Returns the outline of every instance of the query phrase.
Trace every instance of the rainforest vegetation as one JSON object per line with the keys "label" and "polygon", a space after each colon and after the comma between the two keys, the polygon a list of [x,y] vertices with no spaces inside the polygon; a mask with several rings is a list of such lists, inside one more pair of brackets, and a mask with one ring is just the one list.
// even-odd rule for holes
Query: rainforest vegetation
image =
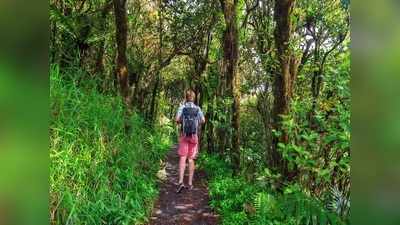
{"label": "rainforest vegetation", "polygon": [[50,97],[51,101],[50,144],[50,219],[52,224],[146,224],[158,194],[156,174],[164,157],[177,140],[177,127],[174,121],[176,110],[184,99],[184,91],[190,87],[196,94],[195,103],[203,109],[206,121],[200,133],[199,167],[207,172],[211,208],[220,215],[220,223],[225,225],[266,224],[348,224],[350,203],[350,28],[349,0],[74,0],[50,0]]}

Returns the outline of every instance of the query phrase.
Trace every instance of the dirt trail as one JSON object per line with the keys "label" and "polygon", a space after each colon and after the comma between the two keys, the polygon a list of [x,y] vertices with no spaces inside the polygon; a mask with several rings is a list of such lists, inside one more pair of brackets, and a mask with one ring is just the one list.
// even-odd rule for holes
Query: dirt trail
{"label": "dirt trail", "polygon": [[[158,172],[158,176],[162,178],[160,184],[160,195],[153,210],[149,225],[214,225],[218,224],[218,217],[211,209],[208,204],[209,198],[204,171],[195,171],[193,183],[194,187],[192,190],[185,189],[179,194],[176,193],[176,185],[178,181],[178,162],[179,158],[176,152],[177,146],[174,146],[168,154],[164,168]],[[184,181],[187,185],[187,169]]]}

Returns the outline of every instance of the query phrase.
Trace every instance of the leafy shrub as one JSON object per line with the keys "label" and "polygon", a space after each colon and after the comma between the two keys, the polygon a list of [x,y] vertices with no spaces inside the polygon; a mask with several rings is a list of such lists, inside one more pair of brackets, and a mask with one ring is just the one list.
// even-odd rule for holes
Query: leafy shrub
{"label": "leafy shrub", "polygon": [[223,160],[217,155],[210,155],[203,153],[205,154],[200,154],[198,161],[199,165],[203,168],[210,177],[231,177],[233,173],[233,169],[227,165],[229,164]]}
{"label": "leafy shrub", "polygon": [[290,185],[285,187],[282,194],[269,187],[273,182],[260,182],[266,179],[275,179],[280,178],[267,170],[263,174],[263,178],[253,182],[246,181],[243,176],[233,176],[232,171],[227,164],[213,155],[212,156],[204,154],[200,161],[201,167],[205,169],[210,177],[209,187],[211,207],[219,213],[222,219],[222,224],[227,225],[284,225],[321,224],[345,224],[338,215],[329,210],[325,209],[323,202],[316,199],[304,192],[300,185]]}
{"label": "leafy shrub", "polygon": [[285,190],[283,194],[277,194],[273,195],[269,193],[262,192],[257,194],[254,203],[256,209],[256,213],[253,219],[254,224],[291,224],[295,225],[310,224],[342,224],[342,223],[338,216],[326,210],[320,202],[308,196],[302,192],[299,186],[295,185],[296,186],[288,186]]}

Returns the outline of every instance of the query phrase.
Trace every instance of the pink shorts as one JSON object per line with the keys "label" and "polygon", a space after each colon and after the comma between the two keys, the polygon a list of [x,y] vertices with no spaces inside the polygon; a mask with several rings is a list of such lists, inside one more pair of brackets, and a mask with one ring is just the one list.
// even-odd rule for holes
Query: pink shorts
{"label": "pink shorts", "polygon": [[178,151],[179,156],[186,156],[191,159],[195,159],[197,155],[198,149],[198,139],[197,135],[192,135],[194,136],[187,136],[189,137],[184,136],[180,136],[179,140],[179,144]]}

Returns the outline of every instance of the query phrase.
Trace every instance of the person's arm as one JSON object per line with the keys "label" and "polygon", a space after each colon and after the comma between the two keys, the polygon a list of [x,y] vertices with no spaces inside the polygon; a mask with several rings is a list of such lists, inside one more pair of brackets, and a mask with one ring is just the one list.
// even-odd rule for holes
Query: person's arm
{"label": "person's arm", "polygon": [[181,117],[180,116],[176,116],[175,121],[178,125],[179,124],[181,123]]}
{"label": "person's arm", "polygon": [[204,115],[200,107],[199,108],[199,119],[201,124],[204,124],[206,122],[205,119]]}
{"label": "person's arm", "polygon": [[176,126],[178,130],[178,141],[179,143],[179,138],[182,134],[180,133],[182,132],[180,124],[181,124],[182,120],[182,118],[181,118],[184,106],[183,104],[181,105],[180,105],[177,112],[175,117],[175,121],[177,126]]}
{"label": "person's arm", "polygon": [[178,124],[182,123],[181,122],[181,117],[183,109],[183,105],[181,105],[178,109],[175,119],[175,122]]}

